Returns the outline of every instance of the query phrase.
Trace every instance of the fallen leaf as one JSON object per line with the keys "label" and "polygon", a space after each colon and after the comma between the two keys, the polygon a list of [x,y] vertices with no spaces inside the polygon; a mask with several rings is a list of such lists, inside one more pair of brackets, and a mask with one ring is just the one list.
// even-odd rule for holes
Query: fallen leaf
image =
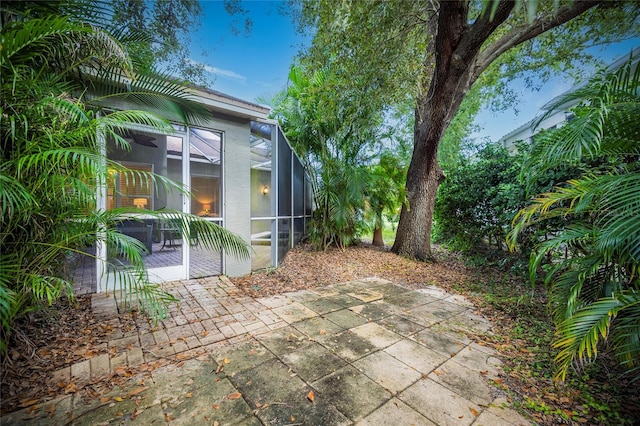
{"label": "fallen leaf", "polygon": [[223,368],[223,364],[220,364],[217,366],[216,373],[217,374],[223,371],[224,367]]}
{"label": "fallen leaf", "polygon": [[311,390],[307,395],[307,400],[308,398],[311,402],[315,402],[315,395],[313,390]]}
{"label": "fallen leaf", "polygon": [[238,399],[242,396],[240,392],[235,392],[228,395],[227,394],[227,399],[234,400]]}
{"label": "fallen leaf", "polygon": [[479,412],[473,408],[472,407],[468,407],[472,414],[476,417],[480,416],[479,415]]}
{"label": "fallen leaf", "polygon": [[105,403],[109,401],[110,399],[111,401],[111,396],[106,396],[101,398],[100,397],[100,402],[103,403]]}
{"label": "fallen leaf", "polygon": [[122,402],[123,400],[123,398],[119,397],[114,397],[113,399],[118,402]]}
{"label": "fallen leaf", "polygon": [[40,406],[36,404],[31,406],[26,409],[27,414],[30,414],[34,412],[40,408]]}
{"label": "fallen leaf", "polygon": [[224,358],[223,361],[224,364],[229,364],[231,362],[228,358]]}
{"label": "fallen leaf", "polygon": [[208,330],[204,330],[201,334],[201,337],[206,337],[209,333],[209,331]]}
{"label": "fallen leaf", "polygon": [[212,404],[212,408],[216,410],[219,410],[220,408],[219,404]]}
{"label": "fallen leaf", "polygon": [[216,420],[215,422],[214,420],[213,426],[220,426],[220,423]]}
{"label": "fallen leaf", "polygon": [[290,420],[292,423],[295,422],[295,418],[292,414],[290,417]]}
{"label": "fallen leaf", "polygon": [[480,371],[480,374],[484,376],[488,375],[489,371],[488,373],[488,370],[484,370],[486,371]]}
{"label": "fallen leaf", "polygon": [[133,390],[128,393],[129,396],[132,396],[142,392],[150,388],[146,387],[142,386],[144,387],[140,387]]}
{"label": "fallen leaf", "polygon": [[194,395],[193,394],[192,392],[188,392],[186,395],[186,398],[190,398]]}
{"label": "fallen leaf", "polygon": [[319,333],[321,335],[325,335],[326,333],[326,331],[324,330],[320,330]]}

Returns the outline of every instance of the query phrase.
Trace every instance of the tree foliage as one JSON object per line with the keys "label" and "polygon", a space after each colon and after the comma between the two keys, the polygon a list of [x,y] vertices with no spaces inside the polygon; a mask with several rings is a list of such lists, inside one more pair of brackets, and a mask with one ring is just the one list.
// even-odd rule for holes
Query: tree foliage
{"label": "tree foliage", "polygon": [[[448,128],[455,118],[470,90],[475,90],[479,99],[498,108],[513,104],[514,98],[506,83],[514,77],[540,70],[542,81],[553,72],[570,69],[588,59],[585,49],[591,46],[638,34],[638,7],[636,3],[584,1],[562,2],[536,2],[536,9],[531,9],[532,3],[506,1],[484,2],[451,1],[436,2],[375,1],[371,2],[327,1],[303,1],[297,15],[302,26],[312,27],[314,32],[313,44],[303,59],[303,63],[311,69],[330,65],[336,68],[332,103],[340,108],[366,99],[367,104],[379,108],[408,99],[414,101],[414,154],[407,175],[406,198],[393,251],[421,259],[430,257],[431,222],[437,188],[445,177],[438,162],[439,148]],[[491,3],[491,14],[485,9]],[[474,111],[472,103],[467,111]]]}
{"label": "tree foliage", "polygon": [[190,35],[196,28],[200,26],[203,15],[202,6],[198,0],[153,1],[134,0],[115,0],[109,4],[113,10],[113,27],[122,30],[141,32],[152,36],[138,42],[130,46],[130,54],[140,64],[139,69],[143,67],[149,70],[161,68],[166,72],[180,77],[187,81],[204,84],[209,82],[204,71],[204,66],[191,60],[189,47],[191,42]]}
{"label": "tree foliage", "polygon": [[640,378],[640,277],[640,135],[636,118],[640,112],[640,69],[636,64],[630,62],[615,73],[601,73],[586,86],[559,100],[555,108],[571,100],[581,100],[574,110],[576,118],[564,127],[537,142],[530,160],[524,165],[523,172],[535,176],[563,163],[582,166],[582,172],[578,177],[537,196],[531,204],[518,213],[509,242],[515,248],[515,240],[522,230],[535,223],[561,218],[566,222],[565,228],[537,246],[531,258],[530,269],[533,280],[543,260],[566,250],[569,254],[550,264],[544,279],[550,289],[550,302],[556,326],[555,346],[559,349],[557,378],[563,380],[572,366],[579,367],[594,360],[605,343],[610,347],[621,365]]}
{"label": "tree foliage", "polygon": [[[549,190],[559,183],[579,176],[580,170],[588,164],[577,166],[561,163],[538,173],[523,170],[523,164],[528,164],[532,148],[528,143],[521,142],[516,145],[516,150],[512,152],[497,143],[491,143],[460,155],[453,168],[448,171],[448,177],[440,187],[434,211],[434,223],[435,241],[448,244],[453,249],[468,252],[479,252],[485,249],[498,250],[507,250],[505,240],[514,218],[520,209],[524,208],[534,195]],[[519,234],[518,246],[521,254],[528,255],[534,244],[564,229],[564,220],[555,219],[533,224]],[[543,130],[536,138],[544,137],[548,132]]]}
{"label": "tree foliage", "polygon": [[129,145],[120,135],[133,123],[151,126],[161,131],[171,131],[172,127],[164,118],[141,110],[116,111],[99,108],[124,100],[181,117],[185,124],[204,115],[205,110],[193,102],[185,90],[173,82],[138,73],[128,54],[127,43],[139,39],[126,31],[114,34],[96,24],[109,24],[109,10],[97,3],[80,1],[45,4],[22,2],[3,2],[1,14],[0,87],[0,319],[0,351],[6,350],[12,325],[16,319],[34,310],[51,305],[61,297],[74,298],[68,267],[68,258],[99,241],[118,254],[121,262],[112,264],[130,301],[152,315],[162,315],[168,302],[174,299],[149,282],[142,258],[146,249],[140,242],[116,231],[115,226],[127,213],[135,218],[141,214],[155,215],[160,220],[176,220],[185,229],[194,228],[200,231],[199,239],[207,248],[225,248],[239,256],[248,257],[248,246],[238,237],[210,223],[179,212],[168,212],[168,217],[155,212],[128,209],[96,210],[97,191],[110,177],[108,169],[116,170],[132,180],[140,180],[184,192],[181,186],[159,176],[132,171],[106,158],[102,150],[103,139],[111,139],[125,149]]}
{"label": "tree foliage", "polygon": [[333,77],[327,69],[310,72],[302,67],[293,66],[289,76],[289,84],[286,90],[275,97],[272,116],[278,119],[287,137],[295,150],[301,157],[312,183],[315,205],[314,218],[308,230],[310,240],[320,248],[325,249],[332,244],[342,248],[356,241],[363,228],[364,193],[370,179],[365,167],[365,149],[371,142],[371,127],[362,124],[366,114],[347,109],[337,110],[326,104],[325,89]]}
{"label": "tree foliage", "polygon": [[[320,70],[310,71],[302,66],[294,66],[291,70],[287,89],[275,97],[272,116],[278,119],[293,147],[303,160],[313,186],[316,207],[313,220],[308,230],[310,240],[323,250],[332,245],[343,247],[358,241],[362,234],[381,225],[384,210],[393,212],[402,201],[402,183],[404,176],[402,163],[396,156],[390,155],[390,143],[396,149],[397,135],[384,124],[381,113],[369,103],[363,101],[358,105],[337,105],[332,93],[336,78],[333,67],[329,66]],[[386,153],[375,159],[382,152]]]}
{"label": "tree foliage", "polygon": [[452,170],[440,189],[434,211],[434,221],[439,241],[448,243],[452,248],[467,251],[478,250],[487,245],[498,249],[502,249],[508,228],[515,214],[523,205],[525,193],[516,181],[520,170],[517,160],[509,155],[509,151],[498,145],[490,144],[479,150],[472,158],[461,158],[457,166]]}

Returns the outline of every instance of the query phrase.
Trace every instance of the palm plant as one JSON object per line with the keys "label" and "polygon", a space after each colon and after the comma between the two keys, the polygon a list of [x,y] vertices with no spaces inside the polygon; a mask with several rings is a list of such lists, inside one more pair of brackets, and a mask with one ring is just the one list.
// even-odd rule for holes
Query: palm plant
{"label": "palm plant", "polygon": [[179,118],[186,124],[202,116],[203,111],[178,84],[159,77],[138,75],[126,49],[127,42],[136,39],[132,34],[119,34],[119,38],[95,23],[107,25],[109,9],[96,2],[3,2],[1,11],[0,88],[0,352],[6,351],[13,323],[19,317],[53,303],[61,297],[73,298],[72,284],[66,267],[69,256],[101,240],[117,251],[126,264],[126,269],[113,264],[131,302],[157,317],[164,314],[167,302],[175,300],[156,285],[150,284],[142,258],[145,248],[140,242],[116,231],[114,226],[125,213],[154,215],[161,220],[177,220],[189,238],[188,228],[197,232],[199,243],[210,249],[226,249],[236,256],[248,257],[248,247],[243,240],[214,224],[180,212],[160,213],[128,209],[96,210],[97,191],[109,178],[109,170],[117,170],[131,179],[139,179],[184,192],[182,187],[161,176],[133,171],[107,159],[102,150],[105,139],[112,139],[125,148],[128,144],[121,136],[130,124],[144,124],[165,132],[173,130],[168,121],[158,115],[138,110],[112,111],[101,109],[100,105],[123,99],[140,104],[157,111],[168,110],[174,119]]}
{"label": "palm plant", "polygon": [[293,66],[289,75],[289,85],[274,101],[273,115],[279,120],[290,142],[302,159],[311,181],[315,206],[314,217],[308,229],[308,237],[315,245],[323,250],[332,245],[344,247],[356,242],[360,234],[367,229],[364,212],[366,208],[366,195],[370,189],[372,181],[368,164],[367,149],[375,139],[376,124],[378,119],[364,103],[355,109],[346,102],[338,106],[337,101],[329,95],[332,75],[328,68],[311,72],[300,66]]}
{"label": "palm plant", "polygon": [[630,370],[635,377],[640,377],[640,202],[640,136],[637,121],[640,111],[640,71],[632,57],[627,64],[615,72],[601,73],[582,89],[560,99],[554,107],[560,107],[571,101],[579,101],[574,120],[542,140],[533,150],[533,155],[523,171],[538,174],[565,162],[584,168],[581,176],[538,196],[516,216],[509,241],[512,248],[523,228],[534,222],[563,217],[567,222],[566,227],[550,239],[540,244],[532,255],[530,266],[532,280],[545,257],[562,250],[569,250],[569,256],[552,264],[544,280],[550,287],[550,301],[556,326],[555,346],[558,350],[556,378],[564,380],[569,369],[595,360],[600,347],[607,344],[622,366]]}
{"label": "palm plant", "polygon": [[378,163],[370,168],[370,183],[369,187],[366,191],[367,213],[373,229],[373,239],[372,244],[378,246],[384,246],[384,241],[382,236],[383,220],[383,215],[385,212],[392,215],[397,214],[399,208],[405,200],[404,186],[404,182],[406,178],[406,164],[400,156],[389,151],[385,151],[380,156]]}

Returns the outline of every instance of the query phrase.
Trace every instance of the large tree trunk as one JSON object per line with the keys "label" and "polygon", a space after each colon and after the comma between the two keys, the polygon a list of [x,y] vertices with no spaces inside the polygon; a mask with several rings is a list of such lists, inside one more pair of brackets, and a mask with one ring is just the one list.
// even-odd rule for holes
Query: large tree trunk
{"label": "large tree trunk", "polygon": [[373,238],[372,245],[380,247],[384,246],[384,242],[383,238],[382,229],[381,227],[376,227],[374,230],[373,234]]}
{"label": "large tree trunk", "polygon": [[[407,202],[403,205],[394,244],[392,248],[393,252],[420,260],[431,260],[430,236],[431,238],[432,221],[435,203],[435,196],[438,187],[444,178],[444,174],[438,164],[435,150],[432,154],[427,156],[429,160],[419,158],[414,167],[410,166],[407,175]],[[436,146],[432,145],[427,147],[432,149]]]}
{"label": "large tree trunk", "polygon": [[414,135],[414,149],[412,159],[407,174],[407,201],[402,209],[395,242],[392,248],[393,252],[420,260],[428,260],[432,258],[430,246],[433,214],[438,186],[444,179],[444,174],[437,161],[438,148],[441,138],[459,107],[465,95],[471,86],[475,60],[484,41],[499,24],[507,18],[513,6],[512,2],[501,3],[493,20],[478,18],[473,27],[468,24],[468,7],[465,0],[440,2],[438,20],[438,30],[433,48],[435,52],[435,66],[431,80],[423,80],[424,89],[416,104]]}
{"label": "large tree trunk", "polygon": [[508,18],[515,3],[511,0],[501,0],[492,17],[486,12],[471,23],[468,14],[467,0],[439,1],[437,32],[428,48],[435,52],[435,67],[430,60],[425,60],[425,76],[433,74],[432,79],[425,78],[422,83],[423,90],[416,105],[414,136],[414,152],[407,175],[407,203],[403,206],[395,242],[392,248],[393,252],[422,260],[431,259],[430,241],[433,213],[438,186],[445,176],[437,163],[437,151],[441,138],[458,109],[466,93],[484,70],[503,53],[520,44],[567,22],[599,4],[603,0],[576,0],[570,4],[562,7],[553,15],[543,15],[526,24],[514,27],[480,52],[482,46],[496,29]]}

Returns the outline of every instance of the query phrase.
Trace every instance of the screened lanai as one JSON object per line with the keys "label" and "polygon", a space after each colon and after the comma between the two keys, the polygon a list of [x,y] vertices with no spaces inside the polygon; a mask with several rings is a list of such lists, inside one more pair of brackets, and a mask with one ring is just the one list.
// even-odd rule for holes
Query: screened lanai
{"label": "screened lanai", "polygon": [[[173,126],[173,131],[163,132],[142,126],[132,127],[120,135],[129,143],[129,148],[120,146],[113,140],[105,141],[107,158],[130,169],[151,172],[179,183],[189,190],[190,194],[139,180],[127,178],[116,170],[110,171],[109,180],[98,193],[97,207],[107,210],[123,207],[141,208],[141,214],[122,217],[116,230],[139,241],[146,247],[144,261],[152,281],[158,282],[225,274],[231,276],[240,276],[256,270],[277,266],[290,248],[300,241],[312,212],[310,186],[301,162],[292,150],[277,123],[267,118],[268,108],[211,91],[198,91],[199,100],[211,111],[211,118],[197,127]],[[162,213],[167,208],[193,214],[224,227],[244,239],[253,248],[250,260],[237,259],[224,253],[201,249],[196,238],[188,242],[177,229],[154,217],[142,214],[145,209]],[[74,274],[78,286],[86,291],[102,291],[112,286],[118,253],[99,243],[96,248],[87,248],[87,255],[76,259]]]}
{"label": "screened lanai", "polygon": [[311,218],[312,210],[312,199],[311,186],[301,161],[292,149],[279,126],[274,122],[263,122],[251,121],[251,128],[251,242],[253,250],[252,263],[252,271],[278,265],[289,249],[299,242],[305,234],[306,225]]}

